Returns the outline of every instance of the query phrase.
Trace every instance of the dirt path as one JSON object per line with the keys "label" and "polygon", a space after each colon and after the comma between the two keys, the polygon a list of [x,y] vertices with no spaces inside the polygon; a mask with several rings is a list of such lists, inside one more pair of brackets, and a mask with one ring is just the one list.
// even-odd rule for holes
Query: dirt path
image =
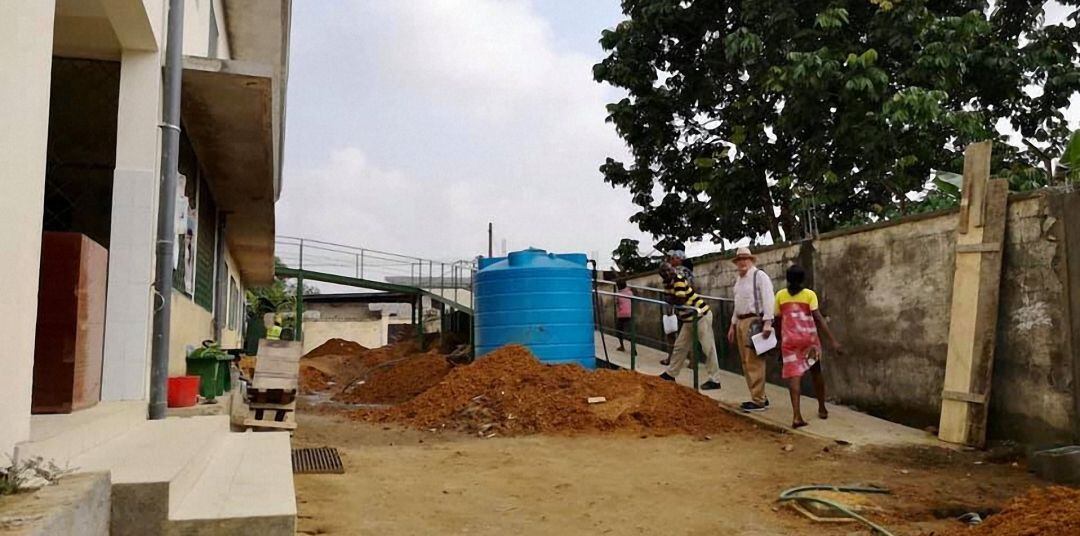
{"label": "dirt path", "polygon": [[774,501],[783,489],[810,483],[886,485],[894,495],[874,499],[886,512],[870,516],[900,534],[925,534],[957,523],[935,517],[994,507],[1035,483],[1020,466],[983,462],[978,454],[925,451],[852,452],[850,448],[800,436],[784,435],[759,429],[724,434],[708,439],[683,436],[649,437],[610,435],[574,437],[540,436],[484,439],[447,433],[432,433],[347,421],[334,416],[302,412],[294,446],[334,446],[340,449],[347,471],[346,475],[296,475],[300,533],[341,535],[492,534],[568,535],[573,534],[750,534],[759,535],[867,533],[854,524],[815,524]]}

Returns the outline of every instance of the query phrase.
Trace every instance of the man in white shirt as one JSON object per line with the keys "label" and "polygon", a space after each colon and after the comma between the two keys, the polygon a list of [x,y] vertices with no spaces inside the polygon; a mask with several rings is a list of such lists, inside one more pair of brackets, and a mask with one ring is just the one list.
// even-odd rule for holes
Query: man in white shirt
{"label": "man in white shirt", "polygon": [[727,340],[738,348],[744,373],[751,396],[751,400],[743,403],[740,408],[746,411],[764,411],[770,405],[765,393],[766,362],[764,357],[758,356],[750,339],[750,330],[755,323],[762,322],[761,332],[767,336],[772,332],[775,295],[771,279],[767,274],[754,266],[756,258],[747,247],[738,248],[734,261],[738,268],[738,274],[734,287],[734,308]]}

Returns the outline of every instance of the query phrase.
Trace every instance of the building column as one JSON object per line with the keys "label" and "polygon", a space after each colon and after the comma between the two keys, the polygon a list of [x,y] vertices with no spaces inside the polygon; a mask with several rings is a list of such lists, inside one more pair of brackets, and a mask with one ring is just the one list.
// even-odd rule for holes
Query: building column
{"label": "building column", "polygon": [[0,405],[0,459],[12,455],[15,444],[29,439],[39,273],[44,190],[47,154],[55,2],[50,1],[19,0],[0,2],[0,90],[0,159],[3,164],[3,192],[0,196],[0,248],[5,254],[0,270],[0,337],[4,347],[0,354],[0,390],[4,401]]}
{"label": "building column", "polygon": [[160,104],[162,79],[159,52],[125,49],[122,55],[118,113],[116,165],[114,173],[102,393],[102,400],[148,400],[151,333],[151,325],[154,303],[152,284],[154,279],[154,247],[158,190]]}

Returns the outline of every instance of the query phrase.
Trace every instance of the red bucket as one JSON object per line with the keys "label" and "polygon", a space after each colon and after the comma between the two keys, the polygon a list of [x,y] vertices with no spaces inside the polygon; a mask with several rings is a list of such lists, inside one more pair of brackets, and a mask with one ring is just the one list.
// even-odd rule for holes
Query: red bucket
{"label": "red bucket", "polygon": [[167,403],[168,407],[186,407],[193,406],[197,403],[201,377],[197,376],[180,376],[168,378]]}

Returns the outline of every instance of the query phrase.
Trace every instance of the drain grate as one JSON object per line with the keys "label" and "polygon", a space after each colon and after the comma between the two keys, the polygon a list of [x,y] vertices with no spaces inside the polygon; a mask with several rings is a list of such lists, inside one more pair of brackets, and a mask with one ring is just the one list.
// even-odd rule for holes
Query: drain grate
{"label": "drain grate", "polygon": [[343,474],[344,470],[338,451],[332,447],[322,447],[320,448],[301,448],[292,450],[292,466],[294,474]]}

